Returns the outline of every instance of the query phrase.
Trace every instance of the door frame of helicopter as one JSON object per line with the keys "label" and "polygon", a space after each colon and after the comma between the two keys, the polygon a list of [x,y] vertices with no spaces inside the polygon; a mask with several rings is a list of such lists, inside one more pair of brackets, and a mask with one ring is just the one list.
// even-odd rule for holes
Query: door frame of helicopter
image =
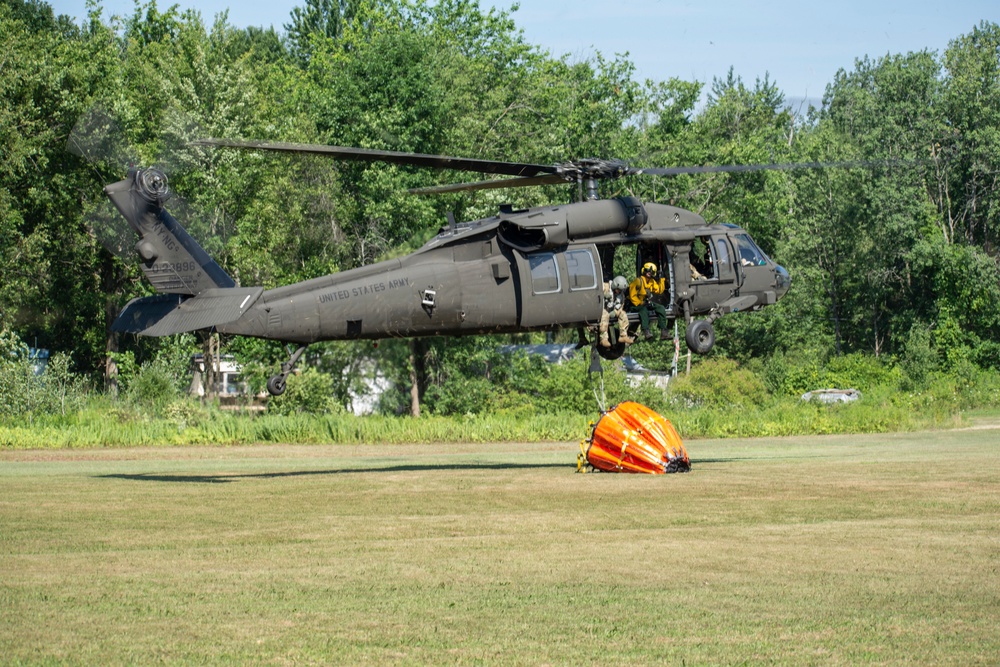
{"label": "door frame of helicopter", "polygon": [[[679,318],[690,324],[693,318],[692,313],[722,305],[738,297],[746,275],[741,263],[736,260],[739,256],[733,235],[735,227],[728,225],[714,225],[689,234],[689,238],[658,239],[629,243],[599,244],[598,255],[602,261],[604,282],[609,282],[615,274],[624,275],[630,272],[615,271],[615,266],[621,267],[623,263],[618,253],[632,253],[632,257],[624,257],[625,263],[634,264],[633,272],[625,277],[630,281],[641,272],[641,267],[647,262],[655,263],[665,281],[663,294],[655,295],[652,300],[663,305],[666,311],[668,322]],[[638,312],[629,304],[630,331],[636,331],[639,320]],[[696,266],[694,254],[699,245],[703,253],[701,262]],[[704,276],[696,279],[690,273],[693,266]],[[715,311],[708,319],[712,321],[722,315],[723,311]]]}

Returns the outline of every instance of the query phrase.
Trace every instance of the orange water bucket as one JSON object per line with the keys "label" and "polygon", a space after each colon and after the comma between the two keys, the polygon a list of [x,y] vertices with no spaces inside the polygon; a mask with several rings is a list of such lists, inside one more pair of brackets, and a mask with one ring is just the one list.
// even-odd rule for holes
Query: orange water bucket
{"label": "orange water bucket", "polygon": [[[590,440],[582,443],[583,456],[592,468],[601,471],[659,474],[671,472],[686,472],[690,470],[690,461],[680,437],[670,422],[654,411],[643,405],[630,401],[626,401],[612,408],[602,416],[594,426]],[[582,458],[579,465],[582,470]]]}

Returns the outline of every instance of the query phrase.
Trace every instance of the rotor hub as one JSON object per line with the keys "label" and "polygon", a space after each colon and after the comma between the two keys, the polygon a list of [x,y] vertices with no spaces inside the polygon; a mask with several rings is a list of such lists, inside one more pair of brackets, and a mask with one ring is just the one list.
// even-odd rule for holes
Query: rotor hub
{"label": "rotor hub", "polygon": [[617,160],[609,160],[597,158],[586,158],[580,160],[569,162],[558,166],[558,173],[569,181],[577,181],[589,179],[597,180],[616,179],[636,172],[623,161]]}
{"label": "rotor hub", "polygon": [[139,171],[136,178],[137,187],[141,195],[150,202],[161,204],[168,198],[170,193],[167,176],[161,170],[154,168],[148,168]]}

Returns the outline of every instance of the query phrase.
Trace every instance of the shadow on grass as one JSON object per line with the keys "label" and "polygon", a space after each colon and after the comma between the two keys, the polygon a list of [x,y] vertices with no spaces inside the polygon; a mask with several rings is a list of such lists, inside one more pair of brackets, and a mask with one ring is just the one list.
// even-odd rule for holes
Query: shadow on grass
{"label": "shadow on grass", "polygon": [[435,464],[421,465],[413,464],[378,467],[362,467],[331,470],[315,470],[257,473],[180,474],[144,473],[125,474],[121,473],[94,476],[99,479],[120,479],[138,481],[197,483],[215,484],[228,483],[248,479],[266,479],[321,475],[330,475],[360,473],[379,473],[458,470],[503,470],[557,468],[572,469],[575,465],[564,463],[527,464],[507,463],[471,463],[467,464]]}

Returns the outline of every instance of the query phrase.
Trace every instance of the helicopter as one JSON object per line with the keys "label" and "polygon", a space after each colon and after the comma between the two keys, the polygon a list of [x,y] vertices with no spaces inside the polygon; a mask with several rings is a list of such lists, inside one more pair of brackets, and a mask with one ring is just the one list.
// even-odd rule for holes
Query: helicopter
{"label": "helicopter", "polygon": [[[283,394],[287,379],[309,344],[319,341],[516,333],[576,328],[580,347],[588,345],[587,332],[595,333],[605,302],[605,290],[619,266],[634,263],[636,276],[645,264],[654,263],[666,289],[651,298],[663,306],[669,321],[684,319],[688,348],[699,355],[709,352],[715,343],[714,322],[726,314],[759,310],[777,302],[792,286],[789,272],[766,255],[744,229],[732,224],[709,224],[701,215],[672,205],[644,202],[633,196],[599,199],[598,182],[627,176],[811,168],[837,165],[815,163],[654,168],[636,168],[617,160],[589,159],[553,165],[510,162],[321,145],[205,139],[191,143],[218,148],[326,155],[337,159],[372,161],[482,173],[506,178],[411,189],[412,194],[429,194],[575,182],[581,196],[572,203],[522,209],[503,204],[493,217],[457,223],[452,214],[436,235],[412,254],[273,289],[239,286],[164,207],[170,193],[166,173],[154,167],[131,168],[127,177],[104,188],[105,194],[140,237],[135,246],[144,274],[158,294],[130,300],[111,327],[114,332],[158,337],[199,330],[282,341],[291,354],[266,384],[271,396]],[[629,332],[612,330],[610,348],[589,342],[602,358],[617,359],[624,353]],[[629,312],[629,331],[639,328],[639,316]]]}

